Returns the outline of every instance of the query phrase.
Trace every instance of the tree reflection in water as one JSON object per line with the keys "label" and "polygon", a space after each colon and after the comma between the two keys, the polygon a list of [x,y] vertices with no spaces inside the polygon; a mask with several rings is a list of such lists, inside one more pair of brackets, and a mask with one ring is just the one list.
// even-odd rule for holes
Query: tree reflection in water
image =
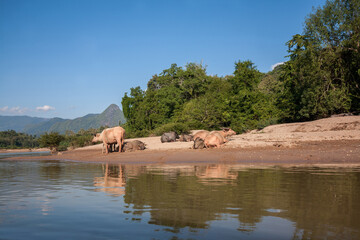
{"label": "tree reflection in water", "polygon": [[247,169],[240,166],[218,164],[191,166],[157,166],[113,165],[105,164],[103,169],[104,177],[96,178],[94,185],[100,190],[117,196],[122,195],[126,204],[131,205],[132,211],[126,211],[126,214],[139,216],[148,211],[151,216],[148,223],[164,226],[166,231],[177,233],[187,227],[191,232],[210,228],[213,222],[231,219],[238,219],[238,231],[252,233],[267,219],[283,219],[289,221],[294,226],[293,239],[314,239],[327,237],[338,239],[360,239],[360,179],[360,175],[358,171],[347,172],[340,170],[303,169],[299,168],[287,169]]}

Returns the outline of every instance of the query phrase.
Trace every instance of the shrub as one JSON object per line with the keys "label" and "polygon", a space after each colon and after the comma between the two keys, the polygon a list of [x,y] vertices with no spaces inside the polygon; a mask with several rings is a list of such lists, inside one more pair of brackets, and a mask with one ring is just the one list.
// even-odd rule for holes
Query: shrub
{"label": "shrub", "polygon": [[39,140],[40,144],[44,147],[49,147],[51,151],[52,150],[54,149],[57,150],[60,143],[62,141],[66,138],[65,137],[56,132],[51,132],[50,134],[46,133],[40,136]]}
{"label": "shrub", "polygon": [[159,136],[166,132],[174,131],[179,134],[184,133],[188,133],[190,129],[188,125],[184,123],[183,123],[173,122],[175,123],[171,123],[165,124],[159,127],[155,128],[152,132],[154,134],[158,136]]}

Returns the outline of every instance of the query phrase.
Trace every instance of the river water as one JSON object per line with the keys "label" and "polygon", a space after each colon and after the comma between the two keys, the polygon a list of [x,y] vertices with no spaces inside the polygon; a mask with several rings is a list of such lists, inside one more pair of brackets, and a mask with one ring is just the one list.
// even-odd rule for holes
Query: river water
{"label": "river water", "polygon": [[42,151],[38,152],[10,152],[0,153],[0,159],[8,158],[13,157],[17,157],[34,156],[47,156],[51,155],[51,152],[49,151]]}
{"label": "river water", "polygon": [[14,161],[0,160],[0,239],[217,239],[360,239],[360,169],[302,168],[282,168],[278,167],[261,169],[248,168],[238,165],[143,165],[118,165],[61,161]]}

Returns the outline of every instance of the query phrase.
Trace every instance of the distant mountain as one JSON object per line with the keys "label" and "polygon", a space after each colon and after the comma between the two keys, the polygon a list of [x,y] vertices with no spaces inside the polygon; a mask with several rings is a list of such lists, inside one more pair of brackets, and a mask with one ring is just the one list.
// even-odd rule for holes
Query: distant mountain
{"label": "distant mountain", "polygon": [[[81,129],[98,128],[101,126],[108,126],[110,127],[117,126],[121,123],[125,123],[126,121],[123,113],[117,105],[111,104],[105,111],[100,114],[89,114],[83,117],[77,118],[72,120],[59,118],[44,119],[27,117],[22,119],[16,119],[16,117],[9,117],[4,120],[4,124],[1,122],[4,116],[0,116],[0,124],[2,131],[12,129],[19,132],[22,132],[34,135],[40,135],[46,132],[58,132],[64,134],[68,130],[75,132],[77,132]],[[11,124],[12,121],[17,123]],[[14,120],[10,119],[14,118]]]}
{"label": "distant mountain", "polygon": [[33,135],[37,135],[38,136],[46,132],[51,132],[51,130],[52,126],[58,123],[68,121],[72,121],[70,120],[59,118],[51,118],[44,122],[39,123],[35,124],[30,124],[24,127],[25,128],[21,131],[19,132],[22,132]]}
{"label": "distant mountain", "polygon": [[50,119],[25,116],[0,116],[0,131],[14,130],[18,132],[22,132],[27,125],[34,125],[43,123],[49,120]]}
{"label": "distant mountain", "polygon": [[111,104],[105,111],[100,114],[89,114],[83,117],[78,118],[71,120],[59,121],[52,125],[47,132],[54,132],[65,133],[68,129],[74,132],[78,132],[81,129],[98,128],[101,126],[107,126],[111,127],[119,125],[119,122],[124,123],[126,122],[125,118],[123,113],[117,105]]}

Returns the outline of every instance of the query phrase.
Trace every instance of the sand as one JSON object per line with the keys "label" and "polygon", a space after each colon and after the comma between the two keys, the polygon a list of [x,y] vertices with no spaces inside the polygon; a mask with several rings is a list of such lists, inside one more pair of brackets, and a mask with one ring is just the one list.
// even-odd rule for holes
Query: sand
{"label": "sand", "polygon": [[[162,164],[197,163],[228,163],[254,165],[328,165],[355,166],[360,166],[360,116],[338,116],[329,118],[308,122],[275,125],[269,126],[261,130],[256,130],[243,134],[234,135],[229,138],[229,142],[225,144],[220,148],[195,150],[191,148],[194,142],[183,142],[161,143],[160,137],[135,138],[146,143],[146,149],[142,151],[120,153],[114,152],[107,155],[102,154],[102,144],[95,145],[64,152],[57,155],[38,157],[29,157],[29,159],[46,159],[105,162],[113,162],[127,164],[147,164],[151,163]],[[135,139],[127,139],[124,141],[130,141]]]}

